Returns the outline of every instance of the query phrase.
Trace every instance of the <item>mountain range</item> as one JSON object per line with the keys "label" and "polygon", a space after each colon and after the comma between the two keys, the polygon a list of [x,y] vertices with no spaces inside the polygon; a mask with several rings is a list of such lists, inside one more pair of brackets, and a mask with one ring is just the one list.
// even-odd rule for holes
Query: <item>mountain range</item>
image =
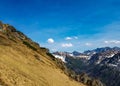
{"label": "mountain range", "polygon": [[[108,47],[101,47],[103,48],[98,48],[91,50],[84,51],[83,53],[78,52],[76,51],[71,52],[73,53],[65,52],[54,52],[53,54],[56,58],[56,54],[58,59],[59,55],[65,63],[68,68],[72,70],[78,74],[85,72],[86,73],[90,76],[96,78],[97,78],[102,81],[102,84],[103,82],[105,86],[120,86],[120,48],[118,47],[112,47],[114,48]],[[63,59],[64,57],[64,61]]]}

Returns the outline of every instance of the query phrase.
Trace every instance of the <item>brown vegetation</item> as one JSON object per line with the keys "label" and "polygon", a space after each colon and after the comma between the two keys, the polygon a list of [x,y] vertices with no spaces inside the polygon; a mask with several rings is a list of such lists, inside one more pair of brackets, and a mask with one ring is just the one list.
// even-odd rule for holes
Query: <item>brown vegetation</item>
{"label": "brown vegetation", "polygon": [[[0,33],[4,36],[0,37],[0,84],[4,86],[42,86],[84,86],[84,85],[73,80],[70,80],[63,72],[54,62],[50,57],[50,54],[48,54],[48,49],[42,48],[40,48],[38,44],[34,42],[30,39],[26,37],[23,33],[20,32],[15,30],[14,27],[7,25],[0,24],[6,31]],[[32,48],[34,47],[35,49]]]}

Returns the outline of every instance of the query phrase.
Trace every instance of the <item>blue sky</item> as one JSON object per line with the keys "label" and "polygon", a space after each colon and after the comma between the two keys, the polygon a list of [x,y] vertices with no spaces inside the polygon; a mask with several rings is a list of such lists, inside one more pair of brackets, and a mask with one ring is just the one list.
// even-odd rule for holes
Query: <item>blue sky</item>
{"label": "blue sky", "polygon": [[93,49],[98,47],[111,46],[109,47],[118,46],[120,47],[120,0],[0,0],[0,20],[4,22],[4,23],[8,23],[12,25],[24,33],[32,39],[37,42],[41,44],[40,45],[48,48],[52,51],[75,51],[73,50],[83,51],[89,49]]}

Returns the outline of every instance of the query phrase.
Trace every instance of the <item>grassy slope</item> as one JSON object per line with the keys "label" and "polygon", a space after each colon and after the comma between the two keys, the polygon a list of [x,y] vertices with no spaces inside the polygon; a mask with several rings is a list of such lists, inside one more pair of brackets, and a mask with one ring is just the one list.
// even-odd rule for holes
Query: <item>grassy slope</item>
{"label": "grassy slope", "polygon": [[[44,55],[41,55],[34,51],[28,48],[24,45],[22,44],[18,44],[4,45],[0,44],[0,82],[7,84],[9,86],[84,86],[84,85],[70,79],[58,68],[56,66],[48,57],[43,54]],[[36,59],[34,55],[38,55],[40,58],[40,60]],[[1,43],[1,39],[0,41]]]}

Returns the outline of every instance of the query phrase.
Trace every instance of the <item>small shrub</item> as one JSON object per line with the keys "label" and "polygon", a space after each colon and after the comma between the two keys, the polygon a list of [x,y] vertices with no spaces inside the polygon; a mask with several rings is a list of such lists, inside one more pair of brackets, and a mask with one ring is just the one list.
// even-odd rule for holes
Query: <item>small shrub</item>
{"label": "small shrub", "polygon": [[10,37],[9,38],[10,40],[16,43],[17,43],[15,39]]}
{"label": "small shrub", "polygon": [[42,59],[38,56],[40,55],[35,54],[34,57],[38,60],[40,61]]}
{"label": "small shrub", "polygon": [[37,49],[27,42],[25,41],[23,41],[23,45],[24,44],[28,47],[35,51],[37,51]]}
{"label": "small shrub", "polygon": [[[42,47],[40,47],[41,50],[49,54],[51,53],[49,53],[49,49]],[[50,55],[50,56],[51,56],[52,55]]]}
{"label": "small shrub", "polygon": [[50,58],[54,61],[55,61],[55,57],[50,53],[46,53],[49,57],[50,55]]}

